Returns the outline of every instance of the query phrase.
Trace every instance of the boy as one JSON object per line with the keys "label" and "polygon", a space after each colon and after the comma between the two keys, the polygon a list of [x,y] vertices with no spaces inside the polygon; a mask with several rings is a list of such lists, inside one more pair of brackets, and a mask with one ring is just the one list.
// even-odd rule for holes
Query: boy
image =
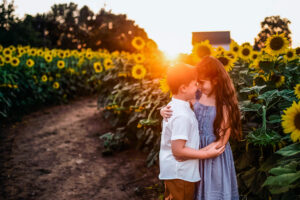
{"label": "boy", "polygon": [[[199,150],[199,138],[198,123],[195,115],[189,104],[190,100],[194,99],[197,88],[197,74],[196,69],[192,66],[182,63],[170,68],[167,74],[167,82],[173,95],[172,99],[169,103],[172,107],[173,113],[167,122],[163,120],[163,125],[161,139],[161,143],[159,155],[159,160],[160,170],[159,179],[164,180],[165,188],[165,200],[193,200],[194,198],[195,183],[201,180],[199,172],[199,159],[205,159],[215,157],[223,153],[225,146],[223,146],[216,150],[216,143],[213,143],[204,148]],[[181,162],[177,161],[175,157],[179,158],[183,157],[188,160]]]}

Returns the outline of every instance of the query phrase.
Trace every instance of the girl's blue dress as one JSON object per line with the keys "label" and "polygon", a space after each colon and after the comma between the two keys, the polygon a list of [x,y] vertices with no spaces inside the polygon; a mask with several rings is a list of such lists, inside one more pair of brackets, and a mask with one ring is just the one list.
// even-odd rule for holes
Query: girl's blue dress
{"label": "girl's blue dress", "polygon": [[[238,188],[233,156],[229,141],[226,145],[225,150],[222,154],[215,158],[207,159],[203,160],[199,160],[200,164],[199,166],[201,181],[197,182],[195,197],[196,200],[238,200],[239,198]],[[198,121],[200,138],[200,148],[204,147],[215,141],[216,138],[213,132],[213,125],[216,114],[216,106],[207,106],[199,103],[198,101],[201,95],[197,90],[196,97],[197,101],[193,105],[196,116]]]}

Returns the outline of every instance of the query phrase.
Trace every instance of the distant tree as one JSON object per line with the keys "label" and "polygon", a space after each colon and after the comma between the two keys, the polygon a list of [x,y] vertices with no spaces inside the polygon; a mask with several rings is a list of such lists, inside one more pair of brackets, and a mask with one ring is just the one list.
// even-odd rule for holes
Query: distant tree
{"label": "distant tree", "polygon": [[136,25],[133,20],[129,20],[125,14],[121,14],[117,15],[102,8],[98,14],[94,14],[86,5],[79,9],[76,3],[62,4],[54,4],[49,12],[35,15],[36,16],[26,15],[23,20],[16,19],[13,14],[14,10],[13,1],[8,5],[4,0],[3,3],[0,7],[1,11],[0,16],[0,43],[3,45],[17,44],[26,45],[30,45],[36,47],[42,47],[68,49],[73,49],[90,48],[97,51],[100,48],[104,48],[110,51],[121,50],[132,52],[136,51],[131,44],[132,39],[136,36],[144,38],[147,42],[148,38],[147,34],[143,29]]}
{"label": "distant tree", "polygon": [[0,30],[4,30],[2,29],[8,30],[13,23],[15,23],[15,20],[17,20],[13,14],[14,10],[15,10],[14,5],[14,1],[13,1],[9,3],[8,4],[6,0],[3,0],[1,5],[0,6]]}
{"label": "distant tree", "polygon": [[291,37],[291,32],[289,28],[289,24],[291,23],[288,19],[284,18],[283,19],[278,16],[268,16],[270,17],[266,17],[261,23],[261,30],[258,35],[255,39],[254,49],[257,50],[261,49],[261,48],[265,47],[265,43],[268,37],[272,35],[277,33],[279,34],[284,33],[287,39],[288,39],[291,45],[292,40]]}

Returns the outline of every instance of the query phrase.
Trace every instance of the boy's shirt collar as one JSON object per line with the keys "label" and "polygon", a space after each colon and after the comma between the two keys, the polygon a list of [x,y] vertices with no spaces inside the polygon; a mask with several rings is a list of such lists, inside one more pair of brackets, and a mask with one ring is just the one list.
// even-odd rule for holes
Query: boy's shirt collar
{"label": "boy's shirt collar", "polygon": [[186,106],[190,108],[190,103],[187,101],[186,101],[172,97],[172,101],[177,102],[175,103],[180,104]]}

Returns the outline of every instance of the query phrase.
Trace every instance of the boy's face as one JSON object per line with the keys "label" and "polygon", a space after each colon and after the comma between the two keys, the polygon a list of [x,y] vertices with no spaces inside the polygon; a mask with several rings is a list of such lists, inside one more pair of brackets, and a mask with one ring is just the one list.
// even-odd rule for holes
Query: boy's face
{"label": "boy's face", "polygon": [[197,80],[194,80],[190,82],[189,85],[185,86],[183,91],[184,91],[185,96],[187,100],[191,100],[195,98],[195,94],[198,88],[198,84]]}

